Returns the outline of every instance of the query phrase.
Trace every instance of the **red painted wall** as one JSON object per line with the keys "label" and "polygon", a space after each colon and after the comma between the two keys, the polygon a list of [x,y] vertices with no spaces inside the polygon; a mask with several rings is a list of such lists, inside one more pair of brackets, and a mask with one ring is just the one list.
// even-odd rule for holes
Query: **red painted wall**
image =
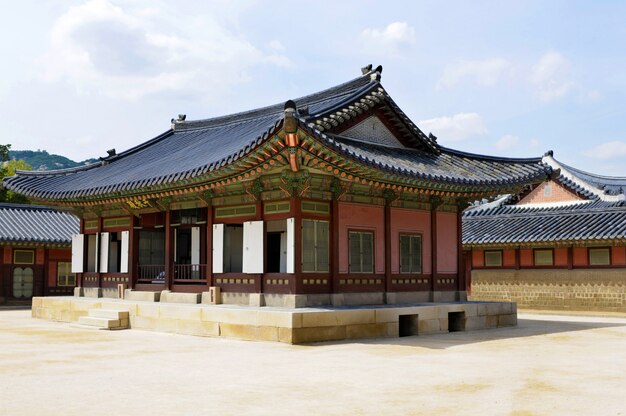
{"label": "red painted wall", "polygon": [[556,266],[560,266],[564,267],[568,266],[568,249],[566,248],[555,248],[554,251],[554,265]]}
{"label": "red painted wall", "polygon": [[47,266],[48,270],[48,285],[49,287],[53,287],[57,286],[57,262],[55,261],[50,261]]}
{"label": "red painted wall", "polygon": [[587,248],[582,247],[582,248],[578,247],[574,247],[576,248],[573,248],[573,265],[576,266],[584,266],[588,265],[588,259]]}
{"label": "red painted wall", "polygon": [[626,265],[626,247],[612,247],[611,258],[612,264],[615,265]]}
{"label": "red painted wall", "polygon": [[514,249],[506,249],[508,250],[503,250],[503,267],[509,268],[513,268],[515,267],[516,257],[516,250]]}
{"label": "red painted wall", "polygon": [[400,272],[399,245],[400,234],[422,234],[422,273],[427,274],[431,273],[431,240],[430,213],[425,211],[397,208],[391,208],[391,272],[396,274]]}
{"label": "red painted wall", "polygon": [[372,206],[361,204],[340,202],[338,205],[339,209],[339,219],[338,223],[339,235],[339,273],[348,273],[349,269],[348,244],[348,230],[365,230],[374,231],[375,236],[374,257],[374,261],[375,273],[384,274],[384,207],[380,206]]}
{"label": "red painted wall", "polygon": [[523,267],[530,267],[534,266],[534,261],[533,250],[531,249],[520,249],[520,265]]}
{"label": "red painted wall", "polygon": [[484,267],[484,252],[485,251],[476,249],[472,251],[472,261],[473,267]]}
{"label": "red painted wall", "polygon": [[12,248],[10,247],[5,247],[4,250],[4,264],[12,264],[13,261],[12,256]]}
{"label": "red painted wall", "polygon": [[457,213],[436,212],[437,228],[437,273],[457,273],[458,255],[457,222]]}

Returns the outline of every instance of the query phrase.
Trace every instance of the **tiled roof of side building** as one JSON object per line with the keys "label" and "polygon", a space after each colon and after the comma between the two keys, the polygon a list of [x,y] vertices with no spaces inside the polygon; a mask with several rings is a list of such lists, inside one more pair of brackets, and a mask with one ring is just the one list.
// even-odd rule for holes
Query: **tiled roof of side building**
{"label": "tiled roof of side building", "polygon": [[7,243],[63,244],[70,245],[72,235],[79,233],[79,220],[76,216],[47,207],[30,205],[4,203],[0,203],[0,243]]}
{"label": "tiled roof of side building", "polygon": [[[526,184],[530,181],[545,178],[551,169],[540,163],[540,159],[515,159],[493,158],[461,153],[440,147],[433,136],[425,136],[393,102],[381,85],[379,68],[365,72],[362,76],[332,88],[295,100],[299,125],[323,143],[356,160],[385,171],[435,181],[451,181],[459,185],[471,184],[487,188]],[[281,104],[250,111],[211,119],[193,121],[179,120],[173,122],[172,129],[149,141],[117,155],[110,156],[100,163],[76,169],[45,172],[19,172],[16,176],[4,179],[5,187],[28,196],[45,200],[56,200],[130,193],[134,191],[174,185],[184,180],[198,177],[221,168],[243,157],[263,143],[282,127],[285,106]],[[381,105],[398,117],[400,128],[412,137],[408,141],[414,150],[381,148],[366,142],[346,140],[332,134],[334,128],[352,114],[360,113]]]}
{"label": "tiled roof of side building", "polygon": [[463,244],[468,246],[477,245],[535,244],[542,243],[614,240],[626,240],[626,208],[619,203],[607,208],[607,203],[599,201],[586,204],[578,204],[570,208],[560,207],[537,209],[530,208],[518,209],[507,207],[496,213],[489,213],[485,215],[464,214],[462,229]]}
{"label": "tiled roof of side building", "polygon": [[[470,246],[474,245],[533,244],[560,242],[618,240],[626,240],[626,199],[622,190],[616,188],[625,182],[624,178],[602,176],[586,173],[555,160],[551,151],[543,157],[542,162],[561,172],[556,180],[585,199],[545,203],[514,204],[515,195],[505,195],[492,202],[483,203],[469,208],[463,213],[463,244]],[[605,193],[607,186],[614,190]]]}

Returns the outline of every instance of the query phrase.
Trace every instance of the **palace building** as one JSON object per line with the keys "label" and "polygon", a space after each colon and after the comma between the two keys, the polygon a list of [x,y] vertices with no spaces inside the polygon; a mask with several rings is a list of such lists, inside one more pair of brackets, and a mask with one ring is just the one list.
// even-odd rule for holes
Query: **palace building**
{"label": "palace building", "polygon": [[382,68],[365,67],[357,78],[323,91],[277,105],[221,117],[190,121],[183,114],[172,120],[171,128],[155,138],[118,154],[113,149],[101,162],[79,168],[45,172],[20,172],[4,181],[4,186],[39,203],[64,207],[81,218],[80,231],[72,240],[72,271],[76,272],[81,293],[86,296],[117,296],[119,284],[137,292],[202,293],[219,286],[225,303],[286,306],[373,304],[464,300],[467,286],[461,242],[461,217],[468,201],[509,193],[543,182],[552,172],[540,159],[511,159],[470,154],[442,147],[433,134],[425,135],[402,111],[380,83]]}
{"label": "palace building", "polygon": [[554,158],[551,151],[542,158],[544,164],[554,170],[555,176],[537,185],[529,185],[519,192],[503,196],[492,202],[477,205],[466,210],[463,219],[463,244],[468,253],[467,267],[471,270],[472,297],[477,299],[516,301],[520,307],[554,309],[626,311],[626,178],[600,176],[565,165]]}
{"label": "palace building", "polygon": [[0,303],[9,302],[29,301],[33,296],[72,295],[76,283],[75,274],[71,272],[71,237],[79,232],[79,219],[73,215],[47,207],[7,203],[0,203],[0,245],[2,252],[0,259]]}

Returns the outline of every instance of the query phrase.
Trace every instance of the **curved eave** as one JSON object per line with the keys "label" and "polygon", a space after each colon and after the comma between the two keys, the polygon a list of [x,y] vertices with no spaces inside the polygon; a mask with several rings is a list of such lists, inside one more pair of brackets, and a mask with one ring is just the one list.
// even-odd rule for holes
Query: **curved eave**
{"label": "curved eave", "polygon": [[492,158],[489,160],[496,160],[503,163],[517,163],[524,162],[532,165],[536,163],[538,168],[535,175],[521,175],[518,180],[513,181],[509,180],[498,180],[494,181],[465,179],[452,181],[448,178],[444,178],[433,174],[416,172],[382,163],[374,159],[370,159],[362,156],[348,149],[341,143],[334,140],[324,133],[319,131],[307,124],[301,123],[301,127],[323,144],[335,151],[354,161],[374,169],[400,177],[422,181],[430,182],[439,186],[446,185],[452,185],[470,188],[477,191],[486,190],[492,191],[515,188],[524,184],[541,182],[548,176],[549,172],[544,166],[539,163],[541,159],[500,159]]}
{"label": "curved eave", "polygon": [[[189,170],[165,176],[155,177],[146,180],[117,184],[100,188],[89,188],[77,191],[57,192],[34,192],[24,186],[20,186],[21,178],[35,175],[18,175],[5,179],[5,187],[13,191],[35,199],[58,202],[77,200],[87,198],[94,199],[103,199],[130,195],[139,191],[146,192],[179,188],[186,181],[198,179],[236,162],[248,156],[282,128],[283,119],[276,121],[272,127],[245,145],[242,149],[223,158],[218,161]],[[105,160],[109,163],[113,163],[117,160],[136,152],[152,144],[157,140],[161,140],[171,135],[174,131],[169,131],[152,140],[118,155]],[[42,175],[36,175],[45,178],[60,176],[56,174]]]}

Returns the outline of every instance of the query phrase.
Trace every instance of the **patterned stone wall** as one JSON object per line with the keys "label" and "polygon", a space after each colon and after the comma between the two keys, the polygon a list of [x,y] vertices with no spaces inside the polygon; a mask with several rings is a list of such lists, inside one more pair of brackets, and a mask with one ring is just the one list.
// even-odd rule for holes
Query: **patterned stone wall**
{"label": "patterned stone wall", "polygon": [[517,302],[519,308],[553,310],[601,311],[626,312],[626,269],[598,269],[556,270],[544,269],[522,270],[472,270],[471,295],[469,300],[500,301],[512,301]]}

